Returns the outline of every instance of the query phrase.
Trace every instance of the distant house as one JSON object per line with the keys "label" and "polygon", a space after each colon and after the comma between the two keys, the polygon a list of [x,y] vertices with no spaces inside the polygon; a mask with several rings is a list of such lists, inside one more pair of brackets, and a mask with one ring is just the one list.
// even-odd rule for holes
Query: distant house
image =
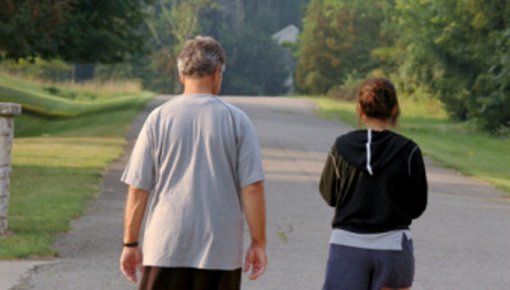
{"label": "distant house", "polygon": [[[279,31],[275,33],[271,36],[272,40],[280,45],[291,44],[296,44],[298,40],[299,30],[296,26],[291,24]],[[286,57],[286,62],[288,66],[291,73],[288,77],[285,82],[285,86],[288,90],[288,93],[292,93],[294,89],[293,74],[293,69],[295,64],[295,60],[292,55],[291,51],[288,50]]]}
{"label": "distant house", "polygon": [[275,33],[270,37],[279,44],[289,43],[293,44],[297,42],[299,33],[299,29],[295,26],[291,24],[279,31]]}

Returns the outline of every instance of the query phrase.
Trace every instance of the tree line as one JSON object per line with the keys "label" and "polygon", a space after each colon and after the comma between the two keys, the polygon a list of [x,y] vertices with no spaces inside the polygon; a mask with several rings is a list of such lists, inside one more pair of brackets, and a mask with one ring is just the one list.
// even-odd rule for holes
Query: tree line
{"label": "tree line", "polygon": [[[288,59],[289,52],[271,40],[271,35],[289,24],[300,26],[305,0],[113,0],[109,1],[75,0],[0,0],[0,59],[16,59],[23,64],[27,61],[38,62],[42,59],[57,60],[72,64],[94,64],[96,78],[120,77],[141,79],[145,88],[162,93],[174,93],[179,91],[175,61],[178,53],[186,40],[198,34],[212,35],[222,43],[227,52],[227,72],[222,90],[225,94],[270,95],[284,94],[288,89],[284,87],[285,81],[294,69]],[[63,73],[53,73],[44,75],[58,75],[60,80],[68,74],[68,69]],[[62,69],[62,63],[58,62],[58,69]]]}
{"label": "tree line", "polygon": [[[97,78],[140,78],[145,88],[158,92],[173,93],[180,91],[176,75],[175,59],[185,40],[197,34],[212,35],[222,43],[227,51],[227,70],[223,90],[224,94],[269,95],[285,94],[288,89],[283,85],[289,74],[294,73],[295,85],[300,94],[328,94],[343,97],[352,96],[359,81],[369,76],[387,76],[395,82],[402,93],[417,97],[440,98],[452,119],[472,122],[493,133],[504,133],[510,131],[510,3],[505,0],[478,1],[474,0],[422,0],[418,1],[400,0],[120,0],[103,1],[82,0],[0,0],[0,59],[15,59],[22,65],[31,62],[39,63],[43,59],[53,60],[53,65],[42,68],[45,76],[65,79],[70,71],[68,64],[95,64]],[[295,69],[289,58],[289,48],[283,48],[272,41],[271,35],[289,24],[303,28],[298,47],[290,47],[297,61]]]}
{"label": "tree line", "polygon": [[418,97],[435,97],[441,100],[450,116],[456,120],[473,122],[482,128],[496,134],[509,132],[510,123],[510,2],[503,0],[480,1],[474,0],[453,0],[449,1],[433,0],[409,1],[403,0],[311,0],[304,16],[304,28],[298,50],[298,62],[295,74],[299,91],[308,94],[340,94],[351,92],[350,87],[358,80],[371,76],[387,76],[397,84],[401,92]]}
{"label": "tree line", "polygon": [[143,46],[144,36],[139,29],[131,29],[142,23],[143,15],[141,8],[144,2],[136,0],[115,0],[105,1],[79,0],[0,0],[0,57],[15,59],[39,57],[47,59],[57,58],[67,61],[82,63],[98,62],[103,63],[112,63],[121,61],[128,55],[140,51]]}

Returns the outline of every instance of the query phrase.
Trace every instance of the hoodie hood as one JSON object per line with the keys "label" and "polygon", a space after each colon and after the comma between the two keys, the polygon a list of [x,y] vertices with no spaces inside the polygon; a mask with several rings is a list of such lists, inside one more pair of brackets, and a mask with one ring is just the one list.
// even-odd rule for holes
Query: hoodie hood
{"label": "hoodie hood", "polygon": [[370,130],[357,130],[341,136],[337,139],[335,144],[337,152],[347,161],[351,164],[363,170],[369,174],[374,175],[381,171],[388,163],[394,159],[398,154],[411,140],[393,132],[389,131],[374,131]]}

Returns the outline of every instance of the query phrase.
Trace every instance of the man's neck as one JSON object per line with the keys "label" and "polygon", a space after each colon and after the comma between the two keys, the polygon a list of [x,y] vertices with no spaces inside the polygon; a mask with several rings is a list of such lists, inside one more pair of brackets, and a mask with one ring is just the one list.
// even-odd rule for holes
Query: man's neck
{"label": "man's neck", "polygon": [[183,95],[204,94],[209,94],[213,95],[213,84],[210,79],[188,79],[185,81]]}

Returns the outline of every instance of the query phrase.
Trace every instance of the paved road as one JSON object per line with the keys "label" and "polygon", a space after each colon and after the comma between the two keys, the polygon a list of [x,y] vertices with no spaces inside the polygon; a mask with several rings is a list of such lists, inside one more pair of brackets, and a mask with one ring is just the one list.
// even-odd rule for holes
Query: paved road
{"label": "paved road", "polygon": [[[322,120],[314,115],[314,104],[306,100],[289,98],[231,98],[225,98],[245,110],[253,121],[260,135],[267,179],[268,234],[270,266],[266,275],[256,282],[243,281],[243,289],[254,290],[279,290],[283,289],[302,290],[320,289],[322,281],[330,231],[329,225],[333,212],[322,201],[317,191],[318,180],[326,152],[336,136],[347,131],[349,127],[338,122]],[[429,208],[424,216],[413,225],[417,263],[417,274],[413,290],[443,289],[473,289],[510,290],[510,200],[502,197],[503,193],[473,180],[461,176],[450,170],[439,168],[427,162],[430,190]],[[133,285],[127,284],[119,272],[117,264],[122,234],[122,216],[125,187],[118,182],[126,157],[113,164],[105,176],[101,197],[92,204],[87,215],[73,223],[73,230],[59,239],[61,259],[49,265],[39,266],[21,281],[15,289],[136,289]],[[165,100],[160,99],[152,103],[151,108]]]}

